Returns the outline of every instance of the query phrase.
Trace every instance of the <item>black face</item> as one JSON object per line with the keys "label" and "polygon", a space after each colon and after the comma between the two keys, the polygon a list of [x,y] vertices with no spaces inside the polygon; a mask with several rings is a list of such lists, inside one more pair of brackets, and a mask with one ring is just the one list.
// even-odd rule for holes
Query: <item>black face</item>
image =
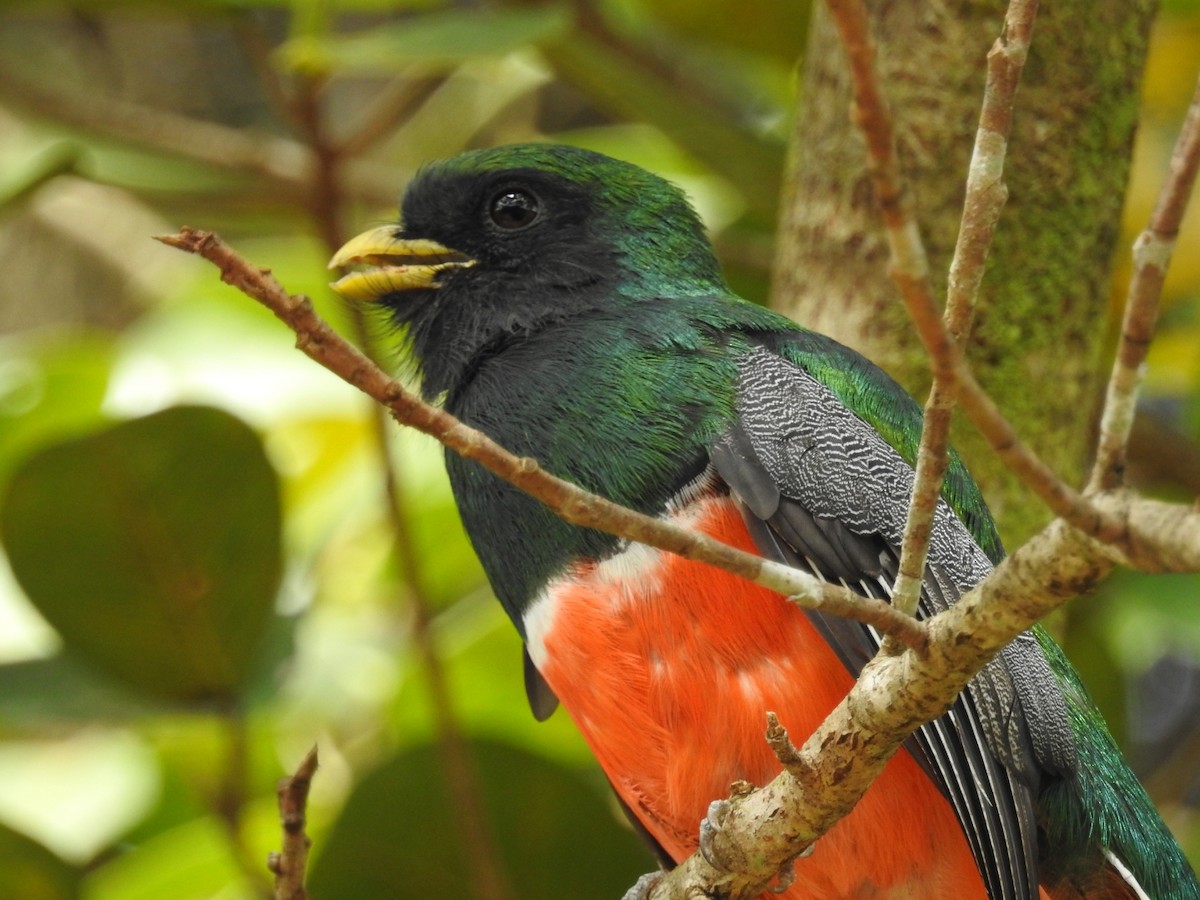
{"label": "black face", "polygon": [[404,325],[423,374],[423,392],[430,397],[452,389],[475,370],[480,360],[556,322],[601,305],[618,275],[617,253],[610,240],[595,232],[592,199],[584,186],[536,169],[516,169],[499,172],[464,172],[436,166],[422,172],[407,190],[401,207],[402,238],[431,239],[472,258],[475,265],[446,272],[436,289],[402,292],[380,298],[397,324]]}
{"label": "black face", "polygon": [[405,238],[432,238],[478,261],[477,276],[490,272],[523,273],[545,284],[577,285],[595,276],[594,268],[606,268],[611,254],[598,252],[597,239],[588,226],[593,203],[584,187],[535,169],[517,169],[500,172],[464,173],[434,168],[421,173],[407,191],[400,210]]}

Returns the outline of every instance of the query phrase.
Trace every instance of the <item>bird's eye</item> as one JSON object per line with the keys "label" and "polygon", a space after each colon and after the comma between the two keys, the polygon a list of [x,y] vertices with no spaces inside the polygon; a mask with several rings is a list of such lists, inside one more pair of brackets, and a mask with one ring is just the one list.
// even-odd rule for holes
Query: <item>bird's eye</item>
{"label": "bird's eye", "polygon": [[510,231],[523,229],[534,223],[539,218],[540,210],[538,200],[530,193],[519,190],[507,190],[497,195],[491,202],[489,213],[492,222],[499,228]]}

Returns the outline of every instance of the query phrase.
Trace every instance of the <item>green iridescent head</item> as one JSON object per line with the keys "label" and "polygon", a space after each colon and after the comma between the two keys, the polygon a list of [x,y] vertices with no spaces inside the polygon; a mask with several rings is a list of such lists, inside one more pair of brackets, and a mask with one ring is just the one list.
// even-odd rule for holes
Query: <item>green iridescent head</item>
{"label": "green iridescent head", "polygon": [[401,224],[374,230],[347,243],[330,264],[366,266],[334,284],[347,297],[381,302],[406,332],[423,371],[425,393],[432,396],[450,389],[474,355],[571,316],[612,309],[653,297],[714,296],[726,293],[718,266],[699,219],[682,192],[667,181],[632,164],[577,148],[548,144],[521,144],[471,152],[424,167],[407,189],[401,205]]}

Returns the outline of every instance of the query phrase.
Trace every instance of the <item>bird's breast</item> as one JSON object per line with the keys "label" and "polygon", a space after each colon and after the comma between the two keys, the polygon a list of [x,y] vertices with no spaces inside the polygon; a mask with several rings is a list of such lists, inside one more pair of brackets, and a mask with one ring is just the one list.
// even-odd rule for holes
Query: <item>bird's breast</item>
{"label": "bird's breast", "polygon": [[[579,562],[547,586],[524,612],[529,655],[576,722],[621,798],[671,856],[681,861],[696,848],[699,824],[711,800],[727,795],[731,781],[768,782],[781,768],[764,741],[766,711],[776,711],[797,742],[805,738],[852,686],[849,674],[799,608],[779,595],[712,567],[634,544],[602,562]],[[984,894],[971,855],[948,803],[905,752],[896,757],[853,812],[818,843],[812,857],[797,863],[797,883],[784,897],[931,896],[980,897]],[[752,553],[756,551],[737,510],[727,496],[708,496],[674,513],[675,520]]]}

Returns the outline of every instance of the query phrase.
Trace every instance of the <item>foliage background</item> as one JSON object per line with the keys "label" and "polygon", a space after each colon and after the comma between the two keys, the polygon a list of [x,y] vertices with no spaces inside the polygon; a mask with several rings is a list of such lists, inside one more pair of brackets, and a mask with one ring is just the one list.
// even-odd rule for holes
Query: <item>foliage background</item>
{"label": "foliage background", "polygon": [[[777,192],[808,14],[807,2],[631,0],[548,5],[299,0],[295,2],[7,4],[0,12],[0,534],[12,568],[0,564],[0,897],[249,897],[266,890],[265,854],[279,845],[273,785],[316,742],[323,762],[312,794],[313,887],[318,897],[614,897],[653,863],[621,821],[600,775],[564,713],[536,725],[523,698],[518,638],[491,595],[459,526],[434,443],[391,428],[384,449],[375,410],[353,391],[296,353],[282,327],[198,263],[147,239],[185,223],[213,229],[389,362],[403,364],[379,322],[361,322],[326,289],[325,261],[343,237],[391,217],[396,196],[421,162],[474,146],[548,137],[627,157],[684,185],[709,223],[731,282],[750,299],[765,299]],[[1194,861],[1200,860],[1200,624],[1197,576],[1118,576],[1056,624],[1128,754]],[[1174,497],[1200,493],[1200,232],[1194,212],[1170,274],[1163,331],[1153,351],[1135,477]],[[1200,3],[1165,3],[1151,50],[1124,244],[1145,221],[1200,59]],[[491,839],[463,841],[463,779],[447,788],[455,733],[465,736]],[[491,843],[503,874],[480,879]]]}

